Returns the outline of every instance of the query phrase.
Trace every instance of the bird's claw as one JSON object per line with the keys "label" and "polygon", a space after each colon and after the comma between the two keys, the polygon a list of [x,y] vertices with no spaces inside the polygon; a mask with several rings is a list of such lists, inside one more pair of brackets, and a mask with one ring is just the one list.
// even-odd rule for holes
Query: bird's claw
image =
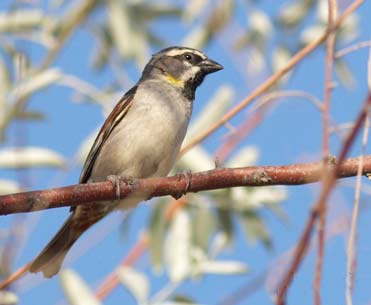
{"label": "bird's claw", "polygon": [[120,182],[122,179],[122,177],[114,175],[109,175],[107,178],[107,180],[111,182],[113,187],[115,188],[116,194],[117,199],[120,200],[121,189],[120,188]]}
{"label": "bird's claw", "polygon": [[107,175],[107,180],[111,182],[114,188],[115,188],[116,194],[117,199],[120,200],[121,198],[121,194],[120,183],[121,181],[125,183],[125,184],[129,186],[134,185],[135,181],[135,178],[129,176],[125,176],[109,175],[108,177]]}
{"label": "bird's claw", "polygon": [[215,169],[221,168],[222,166],[220,159],[217,157],[214,159]]}
{"label": "bird's claw", "polygon": [[172,197],[173,197],[177,200],[178,199],[184,195],[188,192],[191,184],[191,180],[192,174],[191,170],[186,170],[185,172],[181,173],[179,173],[176,175],[180,181],[183,177],[185,180],[186,184],[184,189],[182,193],[173,194]]}

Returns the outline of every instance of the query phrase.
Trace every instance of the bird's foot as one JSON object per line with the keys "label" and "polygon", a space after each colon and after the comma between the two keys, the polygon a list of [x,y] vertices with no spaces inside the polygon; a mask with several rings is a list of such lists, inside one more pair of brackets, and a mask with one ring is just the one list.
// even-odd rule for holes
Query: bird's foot
{"label": "bird's foot", "polygon": [[183,177],[185,180],[186,184],[184,189],[183,192],[175,194],[172,195],[173,198],[178,199],[187,193],[189,190],[191,182],[192,174],[191,170],[186,170],[185,172],[176,174],[176,175],[180,181]]}
{"label": "bird's foot", "polygon": [[117,199],[120,200],[121,198],[120,193],[121,195],[120,183],[121,181],[125,183],[125,184],[129,186],[134,185],[135,181],[135,178],[129,176],[125,176],[109,175],[107,178],[112,184],[115,189]]}
{"label": "bird's foot", "polygon": [[215,168],[216,169],[222,168],[222,164],[219,158],[217,156],[214,160]]}
{"label": "bird's foot", "polygon": [[121,191],[120,186],[120,181],[122,180],[122,176],[110,175],[108,177],[107,175],[107,180],[111,182],[116,192],[116,196],[119,201],[120,198]]}

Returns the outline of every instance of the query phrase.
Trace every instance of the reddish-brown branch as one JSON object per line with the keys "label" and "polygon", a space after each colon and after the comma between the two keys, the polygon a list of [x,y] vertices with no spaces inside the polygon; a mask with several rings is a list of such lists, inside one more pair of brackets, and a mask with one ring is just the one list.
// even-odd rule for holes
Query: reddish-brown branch
{"label": "reddish-brown branch", "polygon": [[[148,236],[145,234],[140,237],[140,238],[126,257],[121,261],[120,265],[124,266],[128,266],[133,265],[136,260],[143,254],[147,247],[148,243]],[[105,279],[98,288],[96,293],[96,297],[100,300],[104,299],[118,284],[119,280],[117,275],[116,270],[113,270]]]}
{"label": "reddish-brown branch", "polygon": [[31,264],[31,262],[29,262],[21,267],[13,273],[7,278],[1,282],[0,283],[0,290],[5,288],[7,287],[15,281],[22,277],[28,271]]}
{"label": "reddish-brown branch", "polygon": [[[335,17],[337,10],[337,5],[336,0],[328,0],[328,24],[327,29],[329,33],[326,42],[327,47],[326,50],[325,79],[324,101],[322,114],[323,120],[323,157],[326,158],[330,153],[330,149],[329,145],[330,135],[329,127],[330,123],[330,110],[332,87],[333,87],[332,80],[334,57],[335,43],[336,31],[333,30],[333,26],[335,21]],[[319,211],[318,244],[317,258],[313,285],[315,305],[321,305],[320,288],[322,276],[322,270],[325,247],[324,243],[327,212],[327,201],[324,202],[320,211]],[[326,171],[327,169],[326,163],[324,164]]]}
{"label": "reddish-brown branch", "polygon": [[222,145],[218,149],[215,154],[220,162],[223,163],[230,155],[234,150],[234,148],[254,130],[262,121],[265,116],[267,106],[263,109],[260,109],[254,112],[237,128],[235,132],[228,136]]}
{"label": "reddish-brown branch", "polygon": [[[272,75],[262,84],[258,87],[248,96],[242,101],[234,107],[219,120],[216,122],[209,128],[196,137],[184,147],[183,147],[180,155],[184,155],[188,151],[197,144],[204,140],[219,128],[225,124],[238,113],[252,102],[256,98],[265,92],[270,88],[296,65],[312,52],[327,39],[327,38],[330,33],[328,30],[312,42],[307,45],[294,55],[287,63],[284,67]],[[333,27],[333,30],[337,30],[343,23],[345,19],[357,9],[365,0],[357,0],[352,3],[336,21]]]}
{"label": "reddish-brown branch", "polygon": [[[123,260],[120,265],[130,266],[144,253],[148,246],[148,237],[145,233],[138,240],[135,244],[130,252]],[[115,270],[106,277],[98,288],[96,293],[96,297],[101,300],[107,297],[108,294],[119,284],[119,280]],[[186,197],[182,197],[177,200],[173,200],[165,211],[165,218],[168,222],[174,216],[176,212],[183,207],[187,202]]]}
{"label": "reddish-brown branch", "polygon": [[338,163],[333,167],[328,169],[327,174],[323,181],[322,191],[318,200],[311,210],[311,213],[305,227],[302,235],[295,250],[294,256],[291,264],[281,283],[280,287],[278,288],[276,305],[284,305],[287,291],[308,249],[310,237],[314,228],[314,226],[322,209],[336,182],[336,178],[342,170],[342,162],[345,158],[368,113],[371,106],[371,94],[370,92],[355,123],[353,128],[348,135],[343,145],[338,157]]}
{"label": "reddish-brown branch", "polygon": [[[186,192],[196,192],[242,186],[292,185],[305,184],[320,181],[322,174],[322,162],[282,166],[259,166],[240,168],[219,168],[205,172],[193,173],[190,177],[186,175],[179,175],[170,177],[138,179],[128,185],[124,181],[120,182],[120,199],[135,194],[147,194],[147,198],[170,195],[178,197]],[[81,184],[41,191],[34,191],[0,196],[0,215],[35,211],[68,206],[75,206],[92,202],[111,200],[117,199],[115,188],[110,181],[90,184]],[[358,157],[344,161],[336,167],[338,179],[357,175]],[[365,156],[363,174],[371,172],[371,156]],[[341,160],[345,155],[341,154]]]}

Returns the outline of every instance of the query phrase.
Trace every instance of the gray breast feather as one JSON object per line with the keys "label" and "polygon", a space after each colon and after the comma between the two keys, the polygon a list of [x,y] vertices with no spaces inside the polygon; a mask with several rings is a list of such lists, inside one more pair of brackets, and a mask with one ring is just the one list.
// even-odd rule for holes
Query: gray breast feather
{"label": "gray breast feather", "polygon": [[174,88],[170,87],[165,90],[159,90],[159,85],[154,81],[148,81],[140,86],[135,95],[133,103],[125,117],[115,128],[112,132],[102,148],[95,162],[90,179],[92,181],[105,181],[108,175],[117,175],[141,178],[141,177],[160,176],[167,175],[174,163],[187,129],[190,114],[188,110],[190,102],[182,98]]}

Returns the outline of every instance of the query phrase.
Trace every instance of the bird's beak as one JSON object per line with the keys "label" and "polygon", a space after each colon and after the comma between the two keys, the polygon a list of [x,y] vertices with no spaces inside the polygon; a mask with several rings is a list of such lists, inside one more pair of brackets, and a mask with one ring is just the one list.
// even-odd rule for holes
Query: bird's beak
{"label": "bird's beak", "polygon": [[210,59],[205,59],[199,63],[199,67],[200,66],[202,71],[206,74],[208,74],[216,72],[224,68],[221,64],[217,63],[217,62]]}

